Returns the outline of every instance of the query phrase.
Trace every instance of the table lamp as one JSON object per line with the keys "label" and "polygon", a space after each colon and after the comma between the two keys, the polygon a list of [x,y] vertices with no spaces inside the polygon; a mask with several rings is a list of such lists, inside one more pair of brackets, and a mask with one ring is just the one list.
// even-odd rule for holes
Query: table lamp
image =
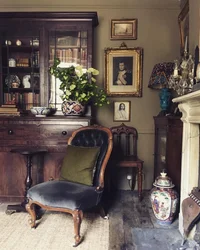
{"label": "table lamp", "polygon": [[160,117],[162,115],[166,115],[170,106],[171,98],[171,92],[169,91],[168,84],[169,79],[174,69],[174,63],[170,62],[166,62],[162,63],[159,63],[155,65],[152,71],[148,86],[148,87],[152,89],[156,89],[160,90],[159,96],[160,98],[160,102],[161,112],[159,113]]}

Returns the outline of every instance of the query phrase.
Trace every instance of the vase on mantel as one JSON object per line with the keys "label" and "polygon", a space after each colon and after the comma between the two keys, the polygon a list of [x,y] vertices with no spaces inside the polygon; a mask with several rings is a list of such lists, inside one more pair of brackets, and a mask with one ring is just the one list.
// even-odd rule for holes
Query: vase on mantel
{"label": "vase on mantel", "polygon": [[69,116],[80,116],[84,115],[85,111],[85,106],[80,103],[76,101],[72,101],[70,100],[68,101],[64,101],[62,104],[61,109],[64,115]]}
{"label": "vase on mantel", "polygon": [[153,212],[158,223],[158,224],[165,225],[169,225],[173,222],[176,215],[178,206],[179,198],[178,194],[175,189],[173,189],[175,186],[172,182],[171,178],[167,176],[166,172],[162,172],[160,176],[156,178],[155,182],[153,183],[154,187],[151,191],[151,195],[150,196],[152,208]]}

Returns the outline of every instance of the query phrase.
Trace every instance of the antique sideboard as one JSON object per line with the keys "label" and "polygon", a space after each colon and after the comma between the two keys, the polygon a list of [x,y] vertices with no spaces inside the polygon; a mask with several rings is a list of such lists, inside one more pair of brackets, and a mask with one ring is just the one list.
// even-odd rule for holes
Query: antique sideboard
{"label": "antique sideboard", "polygon": [[49,151],[42,155],[34,155],[32,161],[32,174],[33,184],[43,181],[47,181],[52,177],[57,178],[59,174],[59,168],[61,165],[63,157],[66,151],[66,146],[67,140],[74,130],[84,126],[92,125],[92,117],[74,117],[54,116],[44,117],[24,116],[19,117],[3,116],[0,119],[0,197],[0,201],[20,201],[23,199],[24,191],[24,181],[26,177],[26,158],[20,154],[9,152],[13,149],[28,148],[46,149]]}

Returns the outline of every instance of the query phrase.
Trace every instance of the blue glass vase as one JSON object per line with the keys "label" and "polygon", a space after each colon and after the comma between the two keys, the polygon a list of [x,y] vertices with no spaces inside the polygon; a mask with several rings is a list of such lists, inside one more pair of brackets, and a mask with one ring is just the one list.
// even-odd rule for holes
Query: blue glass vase
{"label": "blue glass vase", "polygon": [[160,99],[160,106],[162,110],[162,111],[166,113],[169,108],[171,100],[171,94],[168,88],[162,88],[159,95]]}

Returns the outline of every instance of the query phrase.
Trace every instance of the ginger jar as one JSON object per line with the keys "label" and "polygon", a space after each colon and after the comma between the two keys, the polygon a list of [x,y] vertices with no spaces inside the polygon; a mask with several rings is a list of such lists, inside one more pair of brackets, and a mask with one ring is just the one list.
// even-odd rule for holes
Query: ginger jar
{"label": "ginger jar", "polygon": [[167,173],[163,172],[162,172],[160,176],[156,178],[155,182],[153,183],[154,187],[151,191],[150,200],[151,198],[151,203],[154,215],[158,223],[159,224],[164,225],[168,225],[172,223],[177,213],[179,198],[177,191],[172,188],[174,188],[174,184],[172,182],[171,178],[167,176]]}

